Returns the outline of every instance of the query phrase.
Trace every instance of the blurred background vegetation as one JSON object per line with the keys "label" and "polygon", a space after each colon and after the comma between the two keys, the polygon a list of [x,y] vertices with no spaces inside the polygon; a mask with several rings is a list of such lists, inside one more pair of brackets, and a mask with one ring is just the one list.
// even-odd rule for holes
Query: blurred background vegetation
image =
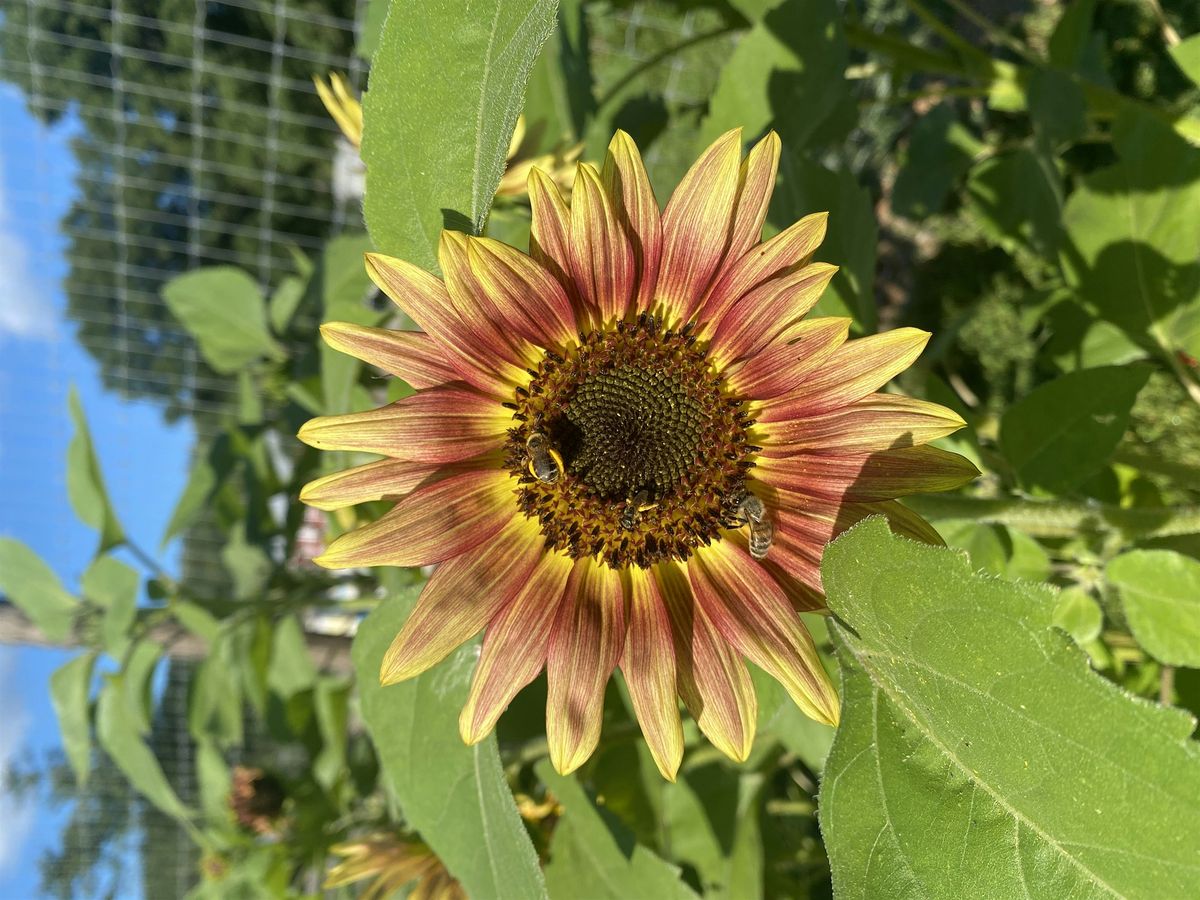
{"label": "blurred background vegetation", "polygon": [[[66,486],[77,515],[101,535],[96,559],[84,573],[54,571],[21,544],[21,519],[10,517],[0,555],[5,639],[80,647],[50,686],[63,737],[62,757],[32,760],[8,772],[8,788],[66,808],[59,850],[39,860],[42,892],[53,897],[121,895],[131,857],[114,849],[133,834],[146,897],[318,895],[342,843],[377,832],[393,842],[360,851],[376,861],[425,854],[381,777],[376,746],[364,729],[349,642],[360,618],[385,597],[412,594],[424,577],[419,571],[324,572],[309,562],[327,540],[380,508],[319,515],[298,505],[299,486],[346,463],[301,447],[292,437],[303,420],[401,397],[408,387],[319,346],[315,326],[327,318],[406,327],[362,273],[361,165],[318,101],[311,78],[339,70],[362,92],[387,5],[383,0],[56,2],[5,5],[0,26],[0,76],[20,89],[33,116],[73,127],[74,201],[64,219],[66,316],[111,390],[194,424],[193,465],[165,535],[126,535],[77,405]],[[952,406],[970,425],[944,444],[974,459],[985,475],[963,494],[913,502],[979,570],[1061,586],[1060,621],[1105,675],[1139,694],[1200,712],[1200,662],[1141,634],[1110,563],[1129,551],[1164,550],[1191,566],[1200,556],[1200,37],[1200,5],[1184,0],[991,0],[677,0],[564,0],[527,89],[525,155],[582,145],[582,159],[599,160],[615,127],[628,130],[641,147],[661,201],[707,141],[730,126],[782,134],[784,153],[768,234],[813,210],[830,209],[830,235],[819,257],[842,267],[818,313],[852,316],[857,334],[912,324],[934,332],[934,342],[899,389]],[[752,760],[739,767],[693,747],[679,785],[662,788],[636,745],[619,689],[613,688],[604,746],[582,774],[618,841],[632,837],[677,867],[692,890],[721,897],[827,895],[831,876],[813,810],[831,733],[807,721],[761,681],[761,736]],[[562,791],[539,763],[540,711],[536,683],[500,723],[499,753],[535,849],[553,860]],[[486,230],[524,249],[530,222],[524,197],[498,198]],[[168,572],[156,547],[182,541],[181,564]]]}

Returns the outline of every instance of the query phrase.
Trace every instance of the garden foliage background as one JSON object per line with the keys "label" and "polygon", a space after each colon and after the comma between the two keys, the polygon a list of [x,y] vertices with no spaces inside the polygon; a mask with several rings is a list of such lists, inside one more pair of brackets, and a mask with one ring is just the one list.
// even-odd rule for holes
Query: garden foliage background
{"label": "garden foliage background", "polygon": [[[195,464],[164,536],[129,535],[109,498],[84,409],[73,399],[66,487],[75,511],[98,535],[94,562],[65,580],[14,535],[0,539],[0,588],[43,638],[80,647],[50,683],[67,765],[10,774],[10,789],[55,783],[81,818],[97,809],[97,784],[120,784],[129,828],[175,827],[186,842],[192,896],[315,896],[337,857],[330,848],[366,834],[388,834],[393,853],[433,853],[472,897],[1190,896],[1200,889],[1200,761],[1193,732],[1200,694],[1200,8],[1191,3],[763,0],[623,2],[334,3],[28,4],[4,8],[2,70],[44,120],[77,115],[78,200],[62,225],[70,239],[69,314],[112,388],[196,421]],[[679,782],[663,782],[641,743],[621,683],[610,685],[600,751],[573,777],[557,776],[545,761],[544,686],[534,682],[480,746],[464,747],[456,729],[473,647],[412,682],[380,689],[377,664],[426,577],[417,570],[326,572],[309,564],[315,547],[379,508],[313,517],[295,499],[304,482],[350,463],[303,448],[292,437],[305,418],[365,408],[409,389],[319,345],[315,325],[327,318],[411,328],[369,285],[360,258],[372,247],[434,269],[439,229],[479,230],[525,248],[530,221],[523,197],[494,198],[519,112],[528,126],[520,157],[579,146],[595,162],[618,126],[640,143],[661,200],[704,144],[730,127],[781,133],[784,154],[768,234],[815,210],[830,210],[830,234],[818,258],[842,267],[816,313],[852,316],[857,335],[912,324],[936,335],[920,361],[892,389],[952,406],[969,426],[940,444],[972,458],[984,476],[960,493],[912,499],[950,548],[919,547],[870,521],[835,542],[823,567],[833,618],[808,617],[844,696],[838,734],[807,720],[757,671],[759,740],[743,765],[723,759],[691,727]],[[354,150],[337,143],[307,80],[331,67],[368,90],[363,151],[367,188],[360,218]],[[43,888],[62,897],[121,883],[92,846],[69,868],[47,868]],[[185,705],[190,789],[161,763],[160,710],[168,702]],[[164,571],[149,540],[190,543],[182,570]]]}

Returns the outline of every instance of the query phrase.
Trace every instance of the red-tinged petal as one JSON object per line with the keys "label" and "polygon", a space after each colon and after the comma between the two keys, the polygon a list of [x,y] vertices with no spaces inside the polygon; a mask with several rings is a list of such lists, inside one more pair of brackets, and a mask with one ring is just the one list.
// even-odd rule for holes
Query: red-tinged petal
{"label": "red-tinged petal", "polygon": [[446,386],[422,391],[378,409],[336,416],[317,417],[304,424],[298,433],[299,440],[319,449],[358,451],[439,464],[458,462],[501,447],[511,422],[511,413],[495,401],[464,387]]}
{"label": "red-tinged petal", "polygon": [[617,217],[625,229],[630,241],[637,268],[637,290],[636,309],[649,310],[654,303],[662,252],[662,236],[661,213],[638,149],[628,134],[618,130],[610,143],[602,172],[602,180],[608,194],[612,199]]}
{"label": "red-tinged petal", "polygon": [[468,256],[471,267],[481,286],[495,301],[505,321],[520,335],[536,345],[544,348],[566,343],[576,338],[579,328],[573,305],[558,280],[532,258],[501,242],[486,238],[475,238],[468,241]]}
{"label": "red-tinged petal", "polygon": [[752,248],[739,259],[732,261],[713,285],[705,299],[701,318],[714,330],[742,298],[757,286],[771,279],[780,277],[806,265],[823,240],[826,232],[828,212],[810,214],[764,243]]}
{"label": "red-tinged petal", "polygon": [[442,281],[416,266],[401,260],[376,253],[367,253],[365,257],[368,275],[381,290],[432,339],[438,342],[450,363],[468,383],[492,396],[511,397],[513,383],[502,377],[476,353],[471,332],[464,325]]}
{"label": "red-tinged petal", "polygon": [[547,739],[551,761],[560,774],[571,773],[590,757],[600,737],[605,688],[623,648],[625,633],[625,600],[619,573],[588,557],[576,561],[550,636],[547,661]]}
{"label": "red-tinged petal", "polygon": [[782,332],[812,309],[838,270],[836,266],[815,262],[798,271],[767,282],[746,295],[722,321],[713,334],[710,351],[717,366],[722,367],[763,350]]}
{"label": "red-tinged petal", "polygon": [[552,552],[543,552],[527,582],[488,625],[469,694],[459,719],[460,734],[466,743],[475,744],[490,733],[500,715],[518,692],[539,674],[546,662],[551,628],[564,595],[567,580],[573,568],[571,560]]}
{"label": "red-tinged petal", "polygon": [[519,383],[524,375],[523,368],[514,364],[515,359],[534,360],[536,356],[525,340],[505,327],[506,320],[495,297],[478,280],[468,257],[468,237],[460,232],[444,230],[439,241],[438,260],[443,272],[447,289],[464,327],[472,336],[471,350],[480,354],[490,368],[511,382]]}
{"label": "red-tinged petal", "polygon": [[570,272],[585,303],[597,311],[600,321],[608,322],[623,318],[628,309],[635,285],[635,264],[633,250],[594,167],[582,162],[578,167],[571,199]]}
{"label": "red-tinged petal", "polygon": [[979,476],[977,468],[962,456],[931,446],[917,446],[887,450],[861,455],[798,454],[782,458],[764,457],[759,459],[754,472],[756,478],[769,485],[803,495],[838,502],[865,502],[887,500],[911,494],[954,490]]}
{"label": "red-tinged petal", "polygon": [[698,309],[701,301],[718,270],[729,244],[734,205],[739,185],[741,130],[735,129],[719,137],[701,156],[682,179],[664,210],[662,221],[664,247],[657,294],[672,315],[683,321],[689,320]]}
{"label": "red-tinged petal", "polygon": [[380,674],[381,683],[387,685],[413,677],[437,664],[458,646],[483,629],[528,580],[541,554],[543,541],[535,522],[517,514],[496,536],[463,554],[445,561],[438,566],[423,590],[416,606],[384,656]]}
{"label": "red-tinged petal", "polygon": [[797,413],[814,415],[845,407],[882,387],[896,375],[905,370],[916,360],[929,340],[930,334],[919,329],[904,327],[850,341],[841,346],[818,371],[804,381],[786,402]]}
{"label": "red-tinged petal", "polygon": [[861,454],[924,444],[954,432],[965,425],[963,419],[948,408],[925,401],[891,394],[873,394],[847,407],[818,415],[804,414],[802,403],[786,401],[774,404],[760,413],[756,426],[768,455],[788,455],[800,452]]}
{"label": "red-tinged petal", "polygon": [[496,534],[515,514],[514,492],[515,482],[506,470],[490,467],[456,473],[418,488],[398,502],[394,508],[377,521],[338,537],[315,562],[326,568],[345,568],[384,565],[407,567],[431,564],[463,554]]}
{"label": "red-tinged petal", "polygon": [[811,718],[836,727],[840,715],[836,692],[823,668],[811,637],[781,589],[747,552],[731,542],[720,542],[698,551],[687,567],[694,595],[724,638],[783,685],[796,705]]}
{"label": "red-tinged petal", "polygon": [[441,468],[437,464],[394,459],[383,459],[331,474],[311,481],[301,489],[300,500],[305,504],[324,510],[335,510],[365,502],[396,499],[409,493]]}
{"label": "red-tinged petal", "polygon": [[750,675],[740,655],[722,638],[702,607],[695,603],[686,575],[673,562],[656,566],[654,573],[670,619],[675,651],[679,692],[701,730],[718,749],[736,761],[745,761],[753,745],[758,706]]}
{"label": "red-tinged petal", "polygon": [[773,130],[753,147],[742,164],[739,175],[739,187],[727,259],[737,260],[761,241],[763,225],[766,219],[769,204],[775,185],[781,149],[781,143],[777,134]]}
{"label": "red-tinged petal", "polygon": [[677,698],[675,650],[672,641],[670,620],[659,591],[658,582],[649,571],[634,566],[628,570],[630,585],[630,610],[624,650],[620,664],[638,720],[655,763],[665,778],[674,782],[682,757],[684,748]]}
{"label": "red-tinged petal", "polygon": [[531,208],[530,255],[559,280],[572,299],[578,300],[575,284],[570,274],[570,243],[571,213],[558,187],[549,175],[535,167],[530,171],[527,185]]}
{"label": "red-tinged petal", "polygon": [[787,394],[823,364],[835,350],[845,342],[852,320],[848,318],[823,317],[798,323],[787,331],[773,344],[761,352],[733,365],[726,373],[727,382],[731,389],[740,396],[766,400]]}
{"label": "red-tinged petal", "polygon": [[419,332],[390,330],[342,322],[329,322],[320,326],[321,334],[328,345],[400,378],[414,388],[423,389],[461,380],[462,376],[450,362],[440,345],[427,335]]}

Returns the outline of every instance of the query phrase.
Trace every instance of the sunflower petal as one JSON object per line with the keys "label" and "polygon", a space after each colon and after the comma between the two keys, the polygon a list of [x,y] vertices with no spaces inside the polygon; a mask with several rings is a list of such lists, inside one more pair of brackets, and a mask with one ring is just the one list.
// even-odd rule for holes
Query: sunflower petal
{"label": "sunflower petal", "polygon": [[846,340],[852,320],[848,318],[822,317],[800,322],[781,335],[779,340],[765,350],[731,367],[726,373],[727,384],[739,395],[767,400],[790,392],[822,364]]}
{"label": "sunflower petal", "polygon": [[891,394],[872,394],[851,405],[817,415],[809,415],[788,402],[772,405],[759,415],[756,427],[763,435],[761,442],[767,449],[767,455],[786,455],[805,451],[817,453],[868,453],[924,444],[954,432],[967,423],[949,408],[925,401]]}
{"label": "sunflower petal", "polygon": [[846,406],[881,388],[896,375],[905,370],[917,359],[930,338],[930,333],[914,328],[904,327],[847,342],[838,349],[815,374],[805,380],[786,401],[792,409],[810,416]]}
{"label": "sunflower petal", "polygon": [[838,270],[836,266],[815,262],[795,272],[767,282],[749,293],[736,304],[733,314],[725,317],[713,333],[711,353],[716,364],[722,366],[757,353],[767,347],[770,342],[812,309]]}
{"label": "sunflower petal", "polygon": [[524,338],[543,348],[568,342],[575,338],[579,330],[573,305],[558,280],[532,258],[505,244],[489,238],[473,238],[468,241],[468,255],[471,267],[480,285],[496,302],[506,323]]}
{"label": "sunflower petal", "polygon": [[837,455],[799,454],[783,458],[763,457],[758,460],[754,476],[767,484],[803,495],[838,502],[865,502],[887,500],[911,494],[954,490],[979,476],[979,470],[963,456],[930,446],[916,446],[881,451],[863,455]]}
{"label": "sunflower petal", "polygon": [[654,571],[670,619],[675,650],[679,693],[702,731],[717,748],[734,760],[745,761],[753,745],[758,707],[750,675],[740,655],[722,638],[702,607],[695,603],[686,577],[675,563],[660,564]]}
{"label": "sunflower petal", "polygon": [[490,467],[456,473],[421,487],[406,496],[389,512],[375,522],[338,537],[314,562],[326,568],[342,568],[383,565],[407,567],[431,564],[462,554],[493,536],[513,515],[513,483],[508,471]]}
{"label": "sunflower petal", "polygon": [[597,312],[600,321],[607,322],[624,317],[634,289],[635,265],[633,250],[594,167],[582,162],[578,167],[571,202],[570,271],[584,301]]}
{"label": "sunflower petal", "polygon": [[483,355],[476,353],[471,331],[465,327],[442,281],[416,266],[402,260],[376,253],[366,253],[365,258],[368,275],[380,290],[385,294],[431,338],[443,348],[447,359],[465,381],[492,396],[510,397],[512,386],[495,369],[487,364]]}
{"label": "sunflower petal", "polygon": [[335,321],[322,324],[320,330],[325,342],[332,347],[400,378],[414,388],[423,389],[462,379],[462,375],[448,360],[439,344],[424,333],[393,330]]}
{"label": "sunflower petal", "polygon": [[700,550],[688,564],[687,570],[697,604],[705,610],[723,637],[742,653],[780,682],[800,709],[816,721],[836,726],[839,716],[837,695],[822,665],[811,637],[779,586],[743,549],[730,542],[719,542]]}
{"label": "sunflower petal", "polygon": [[300,491],[301,502],[322,510],[335,510],[365,502],[398,498],[410,492],[440,469],[439,464],[392,459],[383,459],[321,477],[306,484]]}
{"label": "sunflower petal", "polygon": [[777,133],[771,131],[754,146],[742,163],[739,175],[739,187],[727,259],[736,260],[761,241],[763,225],[766,219],[769,203],[774,190],[781,150],[781,142]]}
{"label": "sunflower petal", "polygon": [[657,580],[646,570],[635,567],[629,570],[631,587],[629,620],[624,649],[620,664],[635,712],[653,759],[664,778],[674,782],[683,755],[684,745],[677,698],[675,654],[672,642],[670,621],[659,592]]}
{"label": "sunflower petal", "polygon": [[317,417],[304,424],[296,436],[305,443],[322,450],[351,450],[442,464],[464,460],[501,447],[511,420],[511,414],[498,403],[471,390],[457,386],[446,386],[422,391],[380,408],[344,415]]}
{"label": "sunflower petal", "polygon": [[572,567],[572,561],[556,553],[543,553],[538,559],[536,567],[519,591],[488,625],[469,694],[459,718],[460,735],[467,744],[475,744],[490,733],[500,715],[519,691],[539,674],[546,662],[550,634]]}
{"label": "sunflower petal", "polygon": [[680,182],[663,212],[662,221],[664,247],[657,294],[673,316],[684,322],[691,318],[720,266],[729,242],[733,210],[739,184],[741,129],[734,129],[721,136],[705,151]]}
{"label": "sunflower petal", "polygon": [[380,682],[385,685],[411,678],[437,664],[458,646],[480,631],[529,579],[541,549],[540,532],[530,520],[518,515],[493,537],[470,550],[439,565],[424,588],[415,608],[385,654],[381,665]]}
{"label": "sunflower petal", "polygon": [[557,279],[572,298],[578,300],[574,282],[570,275],[570,245],[571,213],[558,187],[549,175],[535,167],[530,171],[527,185],[531,208],[530,255]]}
{"label": "sunflower petal", "polygon": [[513,360],[520,358],[531,360],[537,357],[525,340],[505,325],[507,321],[496,297],[481,285],[470,263],[468,252],[468,235],[444,229],[439,240],[438,258],[449,294],[465,327],[472,334],[472,352],[483,351],[490,367],[511,382],[519,382],[524,374],[523,367],[514,365]]}
{"label": "sunflower petal", "polygon": [[618,572],[589,558],[576,561],[550,636],[547,661],[547,739],[551,761],[560,774],[571,773],[590,757],[600,737],[605,688],[623,648],[625,627],[625,600]]}
{"label": "sunflower petal", "polygon": [[613,200],[615,212],[629,238],[637,269],[637,310],[651,309],[655,298],[662,251],[662,236],[661,213],[638,149],[628,134],[618,129],[610,143],[601,175],[606,191]]}
{"label": "sunflower petal", "polygon": [[752,248],[740,258],[727,265],[722,275],[716,280],[704,301],[703,319],[714,329],[722,322],[739,300],[756,287],[771,279],[780,277],[807,264],[825,237],[829,213],[819,212],[805,217],[766,242]]}

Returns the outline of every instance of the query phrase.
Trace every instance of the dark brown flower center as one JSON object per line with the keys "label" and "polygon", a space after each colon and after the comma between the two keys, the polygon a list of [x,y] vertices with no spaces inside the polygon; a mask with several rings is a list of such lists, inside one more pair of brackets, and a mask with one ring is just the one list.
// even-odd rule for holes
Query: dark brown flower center
{"label": "dark brown flower center", "polygon": [[746,491],[745,480],[757,447],[750,446],[747,432],[752,422],[708,361],[705,349],[688,332],[661,331],[652,317],[581,335],[579,343],[559,353],[547,352],[525,388],[519,388],[512,407],[517,425],[511,430],[506,463],[520,480],[519,503],[525,514],[538,520],[549,545],[577,557],[597,555],[615,569],[630,565],[648,566],[663,559],[686,559],[695,548],[716,538],[722,528],[737,527],[736,507]]}

